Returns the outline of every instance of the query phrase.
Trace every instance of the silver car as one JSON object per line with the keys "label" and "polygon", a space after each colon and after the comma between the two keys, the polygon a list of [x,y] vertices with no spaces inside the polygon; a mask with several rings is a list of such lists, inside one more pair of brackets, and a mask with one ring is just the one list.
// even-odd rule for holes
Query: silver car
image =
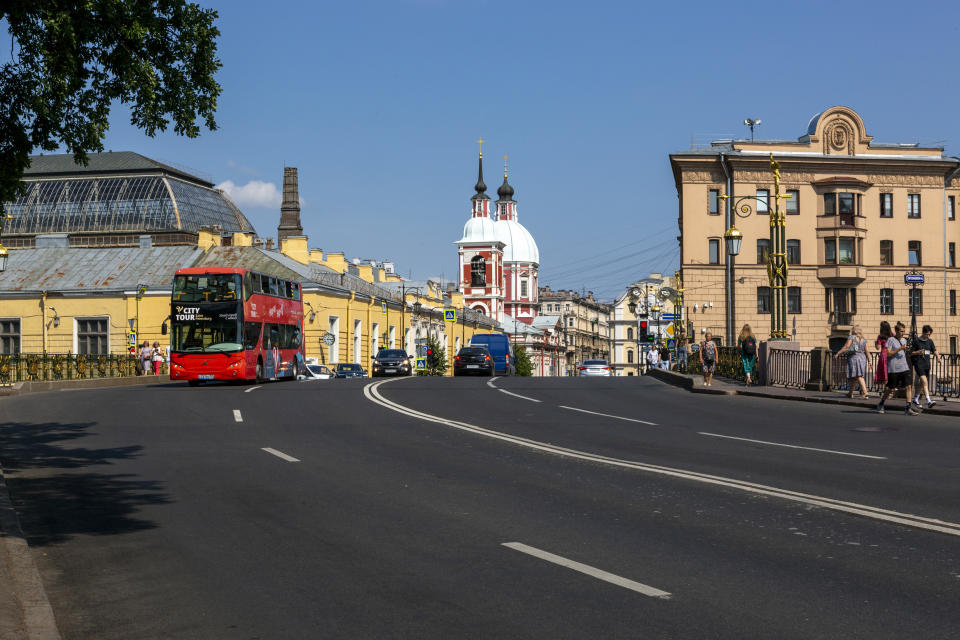
{"label": "silver car", "polygon": [[606,360],[585,360],[579,368],[578,372],[580,376],[598,376],[607,377],[611,376],[611,368]]}

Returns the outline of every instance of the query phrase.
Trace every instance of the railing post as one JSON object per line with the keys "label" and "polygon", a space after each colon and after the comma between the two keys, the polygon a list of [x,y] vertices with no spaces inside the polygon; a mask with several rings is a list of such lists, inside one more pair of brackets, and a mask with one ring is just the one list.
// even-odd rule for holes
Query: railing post
{"label": "railing post", "polygon": [[804,388],[807,390],[818,391],[822,391],[829,388],[831,383],[832,365],[832,354],[829,348],[825,347],[816,347],[810,351],[810,376]]}

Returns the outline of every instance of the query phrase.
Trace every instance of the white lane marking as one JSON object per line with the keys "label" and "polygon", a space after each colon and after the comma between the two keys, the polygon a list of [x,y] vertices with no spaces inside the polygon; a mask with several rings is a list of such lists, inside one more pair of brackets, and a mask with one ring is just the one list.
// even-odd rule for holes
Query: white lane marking
{"label": "white lane marking", "polygon": [[886,460],[886,457],[868,455],[817,448],[764,441],[705,432],[698,432],[699,435],[743,441],[775,446],[814,451],[819,452],[858,457],[881,460]]}
{"label": "white lane marking", "polygon": [[875,519],[938,532],[960,537],[960,523],[956,523],[855,503],[719,476],[669,467],[629,461],[562,447],[443,418],[411,409],[387,399],[380,394],[378,387],[386,383],[397,381],[393,379],[367,384],[364,388],[364,394],[371,401],[391,410],[419,419],[436,423],[491,438],[573,459],[583,460],[730,488],[761,495],[765,495]]}
{"label": "white lane marking", "polygon": [[248,393],[257,389],[261,388],[262,385],[258,385],[260,386],[255,386],[245,390],[244,393]]}
{"label": "white lane marking", "polygon": [[241,411],[237,409],[233,409],[233,415],[236,422],[243,422],[243,417],[242,419]]}
{"label": "white lane marking", "polygon": [[494,381],[498,379],[498,377],[493,377],[488,380],[486,384],[490,387],[496,389],[498,388],[493,385]]}
{"label": "white lane marking", "polygon": [[609,583],[635,591],[647,596],[665,599],[671,599],[670,593],[584,564],[517,542],[502,543],[501,545],[538,558],[579,572]]}
{"label": "white lane marking", "polygon": [[496,389],[509,395],[519,398],[538,403],[540,403],[543,401],[518,394],[502,389]]}
{"label": "white lane marking", "polygon": [[630,418],[608,414],[595,412],[568,406],[561,406],[559,408],[576,411],[606,417],[635,422],[653,426],[658,426],[657,423],[650,422],[642,420]]}
{"label": "white lane marking", "polygon": [[262,448],[262,450],[278,457],[289,462],[301,462],[297,459],[272,448]]}

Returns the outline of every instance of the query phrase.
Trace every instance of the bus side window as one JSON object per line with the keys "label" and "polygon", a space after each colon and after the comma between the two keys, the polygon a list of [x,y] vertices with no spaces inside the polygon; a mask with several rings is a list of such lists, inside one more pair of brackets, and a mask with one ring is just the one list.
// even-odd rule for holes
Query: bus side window
{"label": "bus side window", "polygon": [[244,299],[248,300],[254,291],[253,279],[255,274],[251,273],[247,273],[243,278]]}
{"label": "bus side window", "polygon": [[277,284],[277,279],[271,276],[268,280],[269,286],[268,290],[270,294],[276,296],[278,295]]}
{"label": "bus side window", "polygon": [[248,322],[244,324],[244,343],[246,350],[255,349],[259,341],[262,327],[261,323]]}
{"label": "bus side window", "polygon": [[301,285],[298,283],[293,283],[293,299],[299,301],[301,298]]}
{"label": "bus side window", "polygon": [[293,291],[294,285],[291,281],[285,281],[285,297],[289,299],[294,299]]}
{"label": "bus side window", "polygon": [[270,348],[283,348],[282,336],[281,335],[280,326],[276,324],[269,325],[270,331]]}
{"label": "bus side window", "polygon": [[290,329],[292,334],[291,340],[289,346],[291,348],[299,349],[301,345],[301,332],[299,327],[295,325],[290,325]]}

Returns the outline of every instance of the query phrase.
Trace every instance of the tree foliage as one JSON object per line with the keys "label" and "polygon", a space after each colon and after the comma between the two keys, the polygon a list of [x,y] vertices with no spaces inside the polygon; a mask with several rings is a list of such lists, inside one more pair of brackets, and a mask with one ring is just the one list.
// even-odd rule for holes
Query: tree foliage
{"label": "tree foliage", "polygon": [[445,376],[448,365],[448,362],[444,343],[434,336],[429,336],[426,343],[433,352],[434,357],[432,364],[428,360],[426,370],[421,374],[429,376]]}
{"label": "tree foliage", "polygon": [[516,369],[516,375],[521,376],[533,376],[533,364],[524,346],[515,345]]}
{"label": "tree foliage", "polygon": [[29,164],[28,156],[36,149],[52,151],[64,146],[83,165],[88,151],[102,151],[112,101],[130,104],[132,124],[152,137],[172,124],[175,133],[192,138],[199,135],[201,123],[211,130],[217,129],[214,115],[221,88],[213,77],[222,65],[216,55],[217,13],[182,0],[6,0],[0,4],[0,19],[6,21],[11,37],[10,59],[0,69],[0,206],[20,194],[22,173]]}

